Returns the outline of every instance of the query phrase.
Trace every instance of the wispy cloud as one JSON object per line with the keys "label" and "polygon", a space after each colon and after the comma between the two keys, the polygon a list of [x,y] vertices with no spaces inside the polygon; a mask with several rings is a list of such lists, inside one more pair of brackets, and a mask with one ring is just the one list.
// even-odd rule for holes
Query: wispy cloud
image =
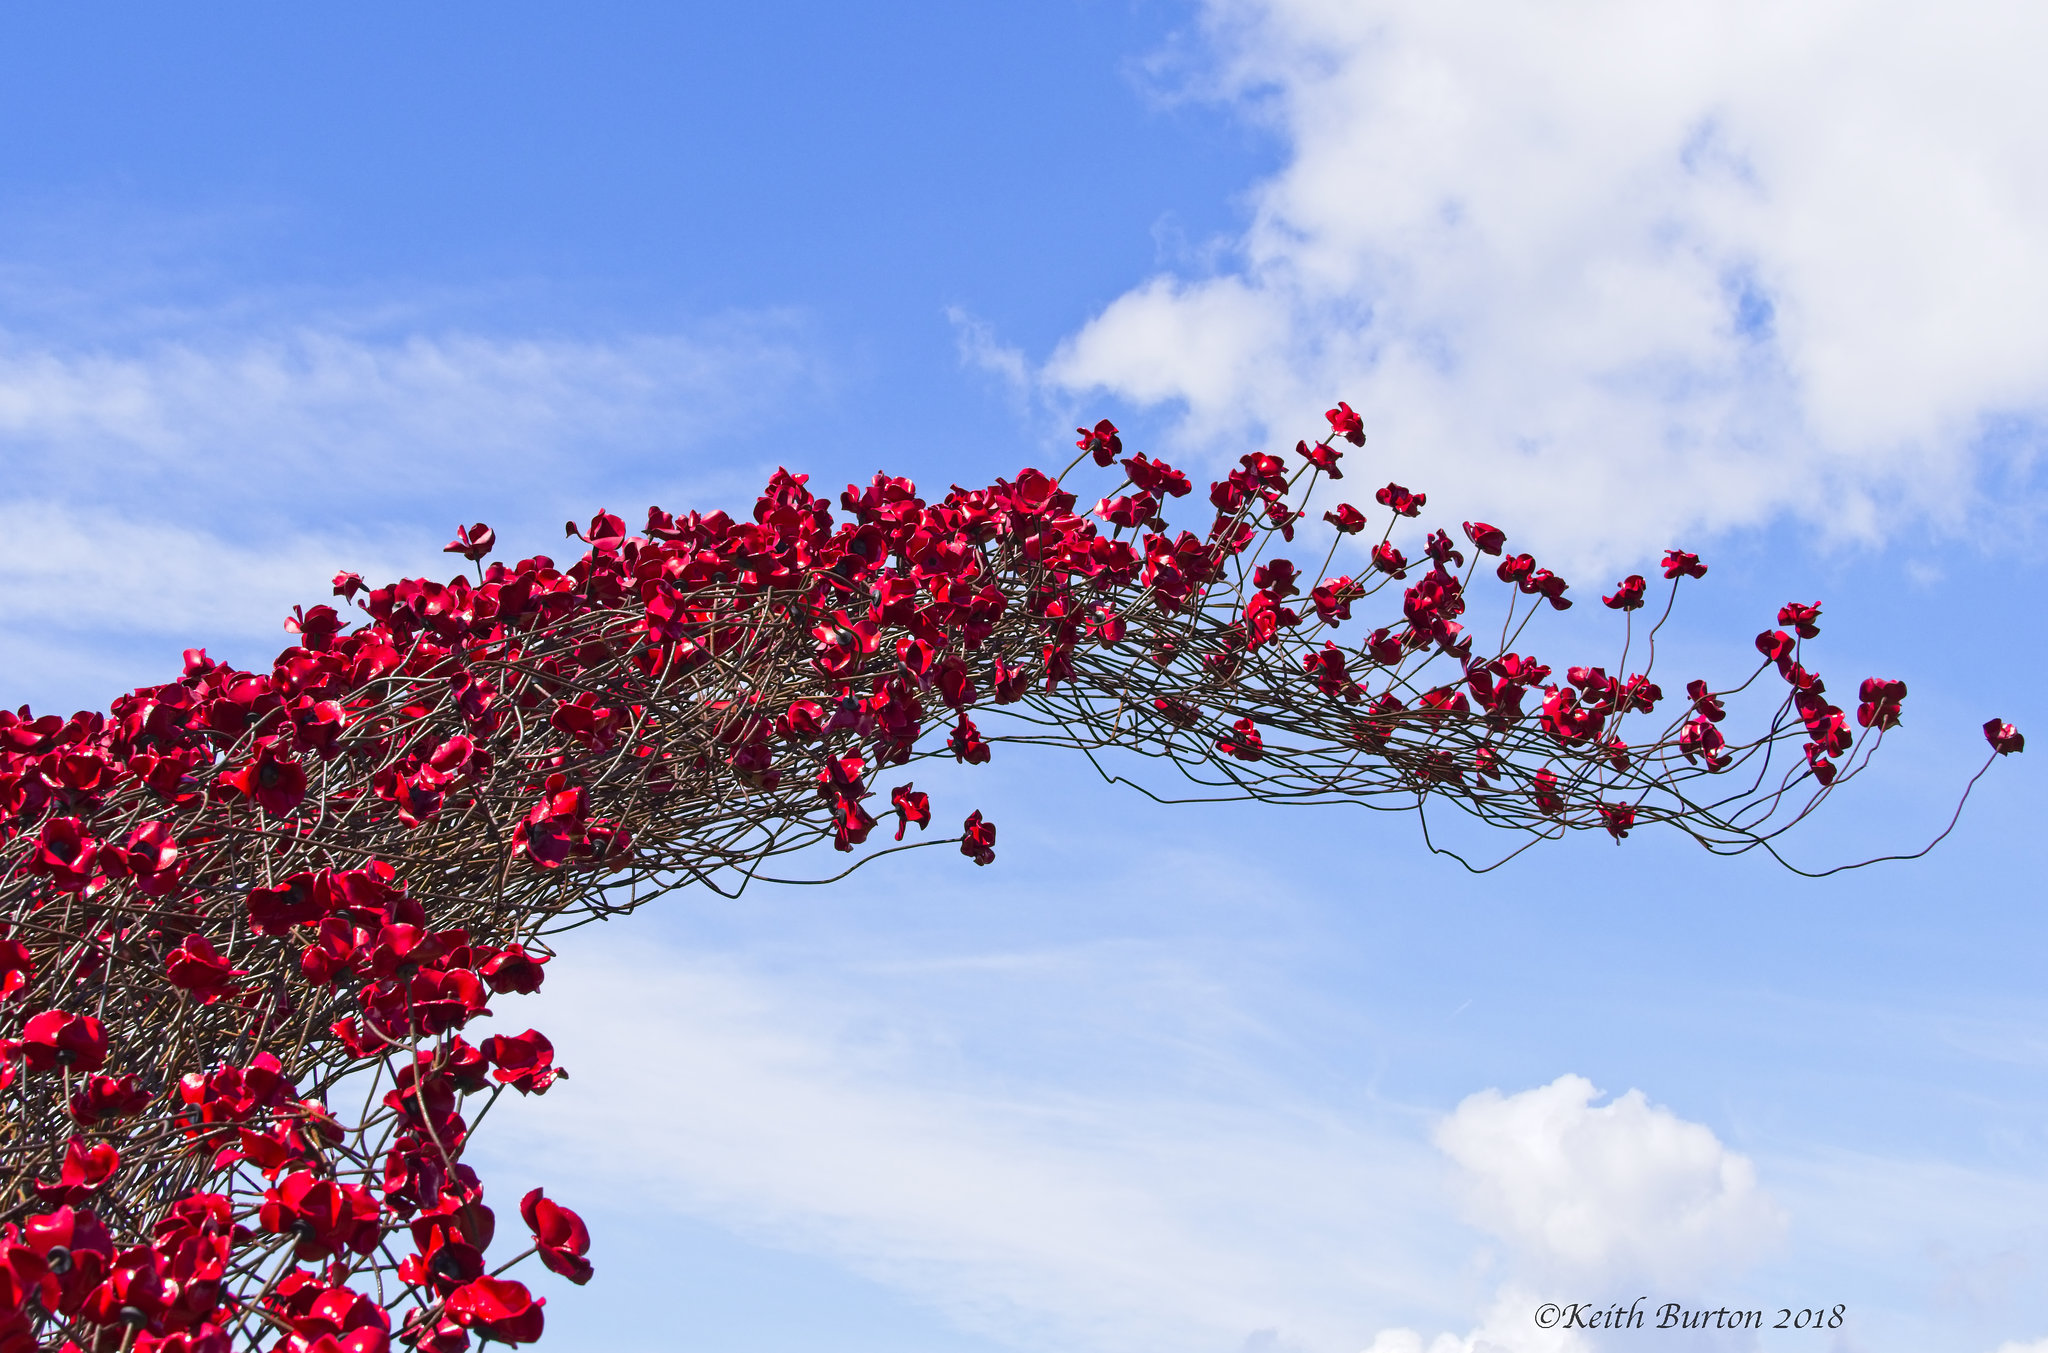
{"label": "wispy cloud", "polygon": [[185,644],[227,646],[244,662],[264,660],[291,603],[325,600],[328,580],[341,566],[372,574],[450,567],[435,549],[456,522],[488,517],[508,540],[559,538],[561,520],[608,504],[630,509],[675,493],[725,493],[757,468],[746,451],[711,450],[798,390],[814,390],[825,377],[791,317],[736,318],[686,334],[580,340],[504,337],[457,331],[380,333],[364,325],[243,326],[215,313],[97,342],[0,333],[0,452],[9,473],[0,488],[0,643],[9,653],[10,700],[100,700],[134,681],[164,678],[158,644],[122,650],[124,640],[177,634]]}
{"label": "wispy cloud", "polygon": [[1877,538],[1903,519],[1957,524],[1985,466],[2024,473],[2038,450],[2048,397],[2048,198],[2033,189],[2048,110],[2026,63],[2048,35],[2048,18],[2025,6],[1685,4],[1648,10],[1611,0],[1501,12],[1404,0],[1212,0],[1204,7],[1218,65],[1212,87],[1287,138],[1288,163],[1253,192],[1254,219],[1222,271],[1157,276],[1122,295],[1060,347],[1046,369],[1055,385],[1181,407],[1184,443],[1223,452],[1309,430],[1339,396],[1366,411],[1375,467],[1516,523],[1540,543],[1597,557],[1658,548],[1683,533],[1752,526],[1786,515],[1834,537]]}
{"label": "wispy cloud", "polygon": [[[788,326],[753,321],[694,336],[648,336],[602,341],[511,339],[456,332],[380,338],[322,329],[161,341],[116,351],[0,337],[0,444],[8,449],[13,494],[36,491],[82,501],[145,501],[214,522],[240,510],[261,511],[277,525],[373,504],[384,517],[425,495],[531,496],[537,487],[581,489],[722,431],[814,373]],[[243,518],[237,526],[259,532],[268,522]]]}
{"label": "wispy cloud", "polygon": [[[595,1187],[629,1185],[649,1203],[716,1219],[770,1242],[825,1255],[942,1308],[959,1324],[1022,1346],[1078,1349],[1356,1350],[1389,1305],[1442,1305],[1458,1254],[1408,1224],[1422,1214],[1448,1215],[1422,1134],[1349,1120],[1288,1092],[1218,1095],[1153,1079],[1111,1092],[955,1065],[901,1008],[662,949],[608,943],[551,977],[547,1027],[575,1081],[495,1124],[493,1149],[516,1159],[574,1161]],[[1148,997],[1170,1005],[1184,994],[1168,987]],[[1000,961],[980,971],[992,982],[1008,967]],[[1047,955],[1025,965],[1042,974]]]}

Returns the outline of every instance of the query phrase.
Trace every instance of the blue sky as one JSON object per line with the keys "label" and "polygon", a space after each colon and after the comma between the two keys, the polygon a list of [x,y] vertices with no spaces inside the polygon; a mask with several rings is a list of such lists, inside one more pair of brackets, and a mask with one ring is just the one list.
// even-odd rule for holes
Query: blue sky
{"label": "blue sky", "polygon": [[[1301,0],[1045,0],[862,13],[839,5],[355,8],[343,19],[257,7],[8,12],[0,29],[0,630],[11,701],[69,710],[165,675],[188,644],[253,664],[334,571],[439,572],[452,525],[487,518],[514,554],[557,549],[559,522],[603,508],[738,506],[778,463],[832,486],[886,469],[943,485],[1067,459],[1073,423],[1112,415],[1134,445],[1206,470],[1311,430],[1337,397],[1364,412],[1377,465],[1456,517],[1491,516],[1602,583],[1683,542],[1715,567],[1686,604],[1673,667],[1728,674],[1782,601],[1823,598],[1825,671],[1906,678],[1909,720],[1870,776],[1797,839],[1802,862],[1829,864],[1923,843],[1979,761],[1984,717],[2043,726],[2039,445],[2048,396],[2048,233],[2034,15],[2015,6],[1458,6]],[[1999,766],[1933,858],[1814,881],[1652,836],[1564,845],[1479,879],[1425,851],[1411,823],[1344,812],[1156,807],[1058,760],[1005,750],[989,768],[934,783],[1002,824],[998,866],[914,855],[825,890],[759,888],[735,903],[686,894],[572,943],[545,991],[505,1017],[547,1029],[575,1077],[541,1100],[499,1108],[480,1148],[501,1201],[539,1182],[592,1218],[599,1278],[586,1290],[549,1285],[551,1349],[1420,1353],[1649,1347],[1997,1350],[2048,1347],[2048,1003],[2040,992],[2041,778],[2025,757]],[[1848,1305],[1841,1332],[1743,1342],[1540,1334],[1538,1302]],[[1581,607],[1551,646],[1605,642]]]}

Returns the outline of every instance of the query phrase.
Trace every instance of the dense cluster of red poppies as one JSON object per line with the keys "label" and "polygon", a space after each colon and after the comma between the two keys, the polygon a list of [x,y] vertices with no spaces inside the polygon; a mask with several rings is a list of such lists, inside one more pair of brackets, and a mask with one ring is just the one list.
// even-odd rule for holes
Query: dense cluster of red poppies
{"label": "dense cluster of red poppies", "polygon": [[[1251,454],[1211,489],[1202,529],[1173,531],[1162,513],[1194,485],[1156,459],[1125,455],[1115,427],[1082,429],[1080,460],[1120,468],[1123,482],[1078,512],[1076,495],[1040,470],[928,501],[906,479],[849,486],[836,507],[779,470],[747,519],[651,509],[638,536],[600,512],[568,568],[546,557],[482,565],[496,545],[488,527],[465,527],[450,546],[476,576],[369,587],[351,573],[334,591],[361,615],[300,608],[268,672],[241,672],[190,650],[180,678],[69,718],[0,712],[0,1353],[46,1346],[139,1353],[382,1353],[395,1341],[441,1353],[473,1340],[528,1343],[543,1332],[542,1302],[487,1258],[496,1220],[473,1169],[461,1162],[470,1133],[498,1094],[542,1094],[564,1073],[537,1030],[464,1039],[491,1003],[541,986],[552,934],[687,884],[737,889],[773,858],[825,844],[850,853],[894,817],[894,842],[862,858],[934,843],[930,797],[905,781],[881,797],[879,774],[934,756],[988,762],[995,744],[1010,741],[1080,748],[1109,772],[1156,758],[1220,795],[1422,809],[1444,802],[1537,839],[1589,828],[1620,838],[1649,821],[1675,824],[1718,851],[1762,845],[1859,767],[1902,709],[1898,680],[1867,680],[1852,714],[1806,665],[1818,605],[1788,604],[1756,642],[1762,662],[1732,685],[1693,680],[1669,706],[1650,674],[1656,626],[1638,635],[1634,614],[1650,603],[1647,580],[1626,577],[1603,600],[1624,622],[1617,675],[1643,643],[1643,671],[1611,676],[1603,666],[1554,667],[1512,648],[1541,610],[1570,608],[1568,583],[1484,523],[1406,535],[1427,496],[1390,482],[1372,495],[1379,512],[1341,502],[1322,514],[1330,543],[1318,568],[1279,552],[1297,539],[1309,498],[1365,436],[1350,407],[1292,457]],[[588,1235],[576,1214],[534,1190],[521,1201],[529,1254],[577,1284],[589,1280]],[[1746,738],[1727,733],[1727,699],[1774,672],[1785,688],[1774,715]],[[1466,612],[1483,565],[1502,585],[1498,642],[1483,650]],[[996,829],[978,810],[945,839],[977,865],[996,859]],[[1671,550],[1661,568],[1673,595],[1707,568]],[[1997,720],[1985,729],[1995,753],[2023,745]],[[1384,595],[1381,624],[1353,611]]]}

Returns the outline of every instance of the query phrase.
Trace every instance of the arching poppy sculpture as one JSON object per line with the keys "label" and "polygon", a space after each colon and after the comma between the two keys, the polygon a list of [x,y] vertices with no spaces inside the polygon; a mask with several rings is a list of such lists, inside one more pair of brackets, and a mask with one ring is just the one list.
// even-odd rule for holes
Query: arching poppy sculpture
{"label": "arching poppy sculpture", "polygon": [[[1873,677],[1840,707],[1807,662],[1818,606],[1787,604],[1732,688],[1769,713],[1745,733],[1726,720],[1731,686],[1653,680],[1656,633],[1704,564],[1678,549],[1600,599],[1616,613],[1613,667],[1546,663],[1529,652],[1536,618],[1573,604],[1565,582],[1485,522],[1423,533],[1424,494],[1393,484],[1322,515],[1337,535],[1377,537],[1355,577],[1287,557],[1309,495],[1364,438],[1357,414],[1339,404],[1324,438],[1286,456],[1252,455],[1210,490],[1200,530],[1170,530],[1164,516],[1194,488],[1181,470],[1124,450],[1110,423],[1082,430],[1080,458],[1124,479],[1091,509],[1039,470],[933,500],[885,475],[830,502],[780,470],[747,518],[650,510],[640,534],[600,512],[566,568],[543,556],[486,566],[494,533],[477,524],[447,548],[475,564],[475,579],[334,585],[355,618],[318,604],[286,622],[298,638],[265,673],[236,671],[191,650],[181,677],[70,718],[0,713],[0,1351],[382,1353],[397,1341],[430,1353],[539,1338],[542,1304],[504,1270],[507,1249],[580,1283],[592,1276],[583,1222],[537,1190],[520,1201],[521,1238],[486,1257],[498,1225],[463,1148],[496,1095],[544,1093],[561,1073],[541,1032],[465,1040],[465,1025],[543,984],[552,933],[688,885],[733,891],[789,853],[830,845],[859,859],[933,844],[990,864],[996,825],[917,790],[912,769],[931,756],[983,763],[1001,741],[1039,742],[1131,766],[1162,759],[1200,795],[1464,811],[1524,841],[1670,825],[1720,853],[1763,848],[1858,772],[1900,717],[1904,683]],[[1993,720],[1993,755],[2020,750],[2020,734]]]}

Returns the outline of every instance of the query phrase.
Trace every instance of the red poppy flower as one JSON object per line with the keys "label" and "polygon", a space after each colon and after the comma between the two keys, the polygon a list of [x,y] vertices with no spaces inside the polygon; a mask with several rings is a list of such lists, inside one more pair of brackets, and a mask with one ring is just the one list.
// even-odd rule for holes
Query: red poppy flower
{"label": "red poppy flower", "polygon": [[1295,449],[1309,464],[1326,474],[1332,479],[1341,479],[1343,475],[1337,464],[1343,453],[1327,443],[1312,444],[1301,439]]}
{"label": "red poppy flower", "polygon": [[24,988],[34,978],[35,971],[29,949],[20,941],[7,937],[8,927],[0,926],[0,1002],[5,1000]]}
{"label": "red poppy flower", "polygon": [[900,819],[895,839],[901,842],[908,827],[913,824],[924,830],[931,820],[928,794],[914,790],[911,782],[891,789],[891,800]]}
{"label": "red poppy flower", "polygon": [[302,1314],[294,1316],[292,1337],[279,1347],[279,1353],[388,1353],[390,1317],[372,1298],[346,1288],[336,1287],[321,1291]]}
{"label": "red poppy flower", "polygon": [[268,742],[261,747],[257,755],[236,771],[224,773],[221,778],[222,783],[257,801],[267,815],[280,817],[289,814],[304,800],[308,786],[308,779],[302,766],[296,761],[279,755],[275,742]]}
{"label": "red poppy flower", "polygon": [[536,1030],[530,1029],[519,1035],[495,1035],[484,1040],[478,1049],[495,1067],[493,1074],[497,1080],[520,1091],[522,1095],[544,1093],[556,1079],[567,1078],[567,1072],[553,1066],[554,1051],[551,1042]]}
{"label": "red poppy flower", "polygon": [[485,1276],[459,1288],[445,1300],[448,1316],[464,1327],[477,1330],[491,1339],[513,1345],[540,1339],[544,1326],[542,1307],[546,1300],[534,1298],[522,1283]]}
{"label": "red poppy flower", "polygon": [[74,1135],[68,1141],[58,1184],[33,1181],[33,1187],[40,1201],[46,1206],[76,1205],[105,1184],[119,1166],[119,1152],[110,1142],[91,1142],[85,1137]]}
{"label": "red poppy flower", "polygon": [[59,1010],[47,1010],[30,1017],[24,1027],[20,1042],[29,1072],[47,1071],[61,1066],[82,1072],[98,1071],[104,1066],[108,1045],[105,1029],[97,1018],[87,1015],[72,1015]]}
{"label": "red poppy flower", "polygon": [[1426,494],[1412,492],[1400,484],[1391,482],[1374,494],[1377,502],[1390,508],[1398,515],[1414,518],[1426,504]]}
{"label": "red poppy flower", "polygon": [[1140,490],[1154,495],[1185,496],[1191,492],[1192,485],[1187,475],[1162,460],[1134,456],[1121,463],[1133,485]]}
{"label": "red poppy flower", "polygon": [[153,1097],[152,1093],[138,1087],[136,1074],[120,1076],[94,1075],[86,1078],[81,1089],[73,1095],[68,1107],[74,1121],[81,1126],[92,1126],[103,1120],[131,1116],[141,1111]]}
{"label": "red poppy flower", "polygon": [[1218,750],[1241,760],[1252,761],[1262,760],[1264,753],[1263,741],[1252,718],[1246,717],[1235,721],[1232,732],[1217,740],[1215,744]]}
{"label": "red poppy flower", "polygon": [[59,890],[75,892],[85,889],[97,872],[100,841],[88,833],[78,818],[60,817],[45,822],[38,837],[31,868],[48,876]]}
{"label": "red poppy flower", "polygon": [[1667,550],[1662,562],[1663,574],[1666,579],[1675,579],[1680,577],[1703,578],[1707,572],[1707,568],[1696,554],[1674,549]]}
{"label": "red poppy flower", "polygon": [[302,871],[287,877],[282,883],[269,887],[250,889],[247,905],[252,925],[263,934],[282,937],[296,925],[316,925],[331,909],[333,901],[330,877],[325,872]]}
{"label": "red poppy flower", "polygon": [[1368,522],[1361,512],[1349,503],[1340,503],[1335,511],[1325,513],[1324,517],[1340,534],[1355,534],[1363,531]]}
{"label": "red poppy flower", "polygon": [[191,991],[202,1005],[211,1005],[223,997],[236,994],[236,988],[229,985],[233,979],[246,974],[219,956],[205,935],[186,935],[182,944],[164,956],[164,979],[179,991]]}
{"label": "red poppy flower", "polygon": [[1635,806],[1627,803],[1603,803],[1598,807],[1603,826],[1615,840],[1626,838],[1635,821]]}
{"label": "red poppy flower", "polygon": [[1888,680],[1872,677],[1862,681],[1859,691],[1858,722],[1863,727],[1877,727],[1880,731],[1894,727],[1899,723],[1902,703],[1907,693],[1906,682],[1895,680]]}
{"label": "red poppy flower", "polygon": [[587,1283],[593,1274],[593,1266],[584,1256],[589,1248],[589,1236],[584,1223],[577,1213],[546,1198],[542,1189],[536,1188],[525,1195],[520,1205],[521,1216],[533,1233],[535,1244],[544,1266],[579,1285]]}
{"label": "red poppy flower", "polygon": [[552,960],[550,955],[529,952],[521,944],[513,943],[483,964],[479,971],[494,992],[530,994],[540,989],[545,976],[541,966]]}
{"label": "red poppy flower", "polygon": [[1777,619],[1779,624],[1794,627],[1800,638],[1809,639],[1817,637],[1819,632],[1817,622],[1820,615],[1820,605],[1818,601],[1810,605],[1799,603],[1788,603],[1779,611]]}
{"label": "red poppy flower", "polygon": [[2012,724],[2003,723],[1995,717],[1986,722],[1982,729],[1988,743],[1997,755],[2008,755],[2024,751],[2024,737]]}
{"label": "red poppy flower", "polygon": [[526,854],[541,868],[557,868],[565,862],[584,833],[585,795],[583,789],[556,787],[548,791],[514,829],[515,852]]}
{"label": "red poppy flower", "polygon": [[996,830],[993,823],[984,821],[980,811],[976,810],[965,819],[960,853],[970,858],[978,865],[985,865],[993,861]]}
{"label": "red poppy flower", "polygon": [[1760,632],[1755,641],[1755,647],[1768,661],[1784,665],[1788,663],[1795,646],[1792,637],[1782,630]]}
{"label": "red poppy flower", "polygon": [[1366,440],[1360,416],[1345,402],[1340,401],[1337,407],[1326,411],[1326,417],[1334,434],[1342,436],[1354,446],[1362,446]]}
{"label": "red poppy flower", "polygon": [[443,552],[461,554],[464,558],[473,562],[485,558],[495,547],[495,531],[486,524],[480,522],[466,528],[458,526],[455,540],[445,547]]}
{"label": "red poppy flower", "polygon": [[1503,550],[1506,535],[1501,529],[1484,522],[1463,522],[1463,530],[1468,539],[1483,554],[1498,556]]}
{"label": "red poppy flower", "polygon": [[176,867],[181,852],[168,826],[161,822],[153,821],[138,825],[126,834],[120,845],[105,845],[100,852],[100,863],[109,875],[134,877],[145,892],[160,895],[174,887],[180,871]]}
{"label": "red poppy flower", "polygon": [[295,1255],[303,1262],[314,1262],[347,1250],[366,1255],[373,1251],[381,1238],[379,1206],[366,1186],[329,1181],[305,1169],[286,1176],[280,1183],[266,1191],[258,1213],[259,1224],[266,1233],[296,1236]]}
{"label": "red poppy flower", "polygon": [[1078,448],[1090,454],[1098,466],[1108,466],[1122,453],[1123,447],[1117,428],[1109,419],[1102,419],[1091,429],[1083,427],[1075,429],[1082,435],[1076,444]]}
{"label": "red poppy flower", "polygon": [[1622,580],[1614,594],[1602,598],[1604,605],[1610,609],[1632,611],[1642,608],[1645,603],[1646,581],[1643,576],[1632,574]]}

